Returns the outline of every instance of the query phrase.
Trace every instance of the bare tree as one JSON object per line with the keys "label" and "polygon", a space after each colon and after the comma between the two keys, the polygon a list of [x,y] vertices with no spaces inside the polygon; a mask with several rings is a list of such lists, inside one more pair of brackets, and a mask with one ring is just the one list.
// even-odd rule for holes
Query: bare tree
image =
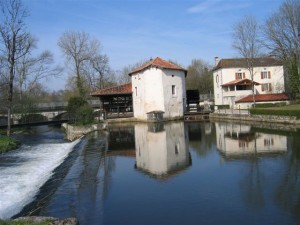
{"label": "bare tree", "polygon": [[47,79],[50,77],[56,77],[60,75],[62,71],[62,68],[58,66],[53,66],[53,55],[50,51],[46,50],[39,55],[35,57],[31,57],[30,55],[26,55],[22,57],[17,65],[16,70],[16,80],[18,84],[18,89],[20,96],[20,100],[22,100],[22,94],[27,91],[29,92],[31,91],[31,87],[35,87],[38,82],[43,79]]}
{"label": "bare tree", "polygon": [[89,78],[89,82],[92,89],[92,90],[101,89],[105,88],[107,86],[107,82],[110,74],[111,74],[111,70],[109,64],[109,59],[107,55],[104,55],[98,54],[90,60],[90,63],[92,67],[93,71],[90,75]]}
{"label": "bare tree", "polygon": [[141,66],[150,61],[152,61],[152,58],[149,59],[151,60],[141,60],[138,62],[134,64],[128,65],[124,67],[123,67],[121,71],[117,71],[118,77],[118,83],[121,84],[127,83],[131,82],[131,78],[128,74],[133,70],[136,68]]}
{"label": "bare tree", "polygon": [[67,31],[59,38],[58,44],[66,58],[69,63],[70,61],[73,65],[73,69],[76,77],[76,84],[78,91],[81,96],[85,96],[86,90],[84,89],[83,78],[85,63],[87,63],[93,58],[97,55],[100,47],[100,42],[95,39],[91,39],[88,33],[77,31]]}
{"label": "bare tree", "polygon": [[1,56],[3,57],[6,68],[3,77],[6,81],[7,99],[8,103],[7,106],[8,122],[7,135],[10,136],[11,134],[11,115],[13,103],[14,87],[14,83],[16,71],[16,66],[19,60],[26,55],[29,54],[32,49],[34,43],[33,39],[30,34],[27,30],[25,22],[25,18],[28,16],[27,11],[22,4],[20,0],[2,0],[0,4],[1,12],[0,16],[1,20],[0,25],[0,46]]}
{"label": "bare tree", "polygon": [[246,63],[246,68],[249,72],[252,83],[252,87],[253,105],[255,108],[255,100],[254,75],[254,69],[255,59],[260,56],[260,50],[262,46],[260,41],[258,32],[259,30],[258,24],[255,18],[251,16],[245,16],[244,18],[236,23],[234,27],[233,36],[233,41],[232,45],[234,49],[236,49],[238,53],[241,57],[245,59]]}
{"label": "bare tree", "polygon": [[189,65],[187,69],[188,71],[186,79],[186,83],[187,89],[195,89],[199,90],[199,93],[204,94],[208,94],[212,92],[213,92],[213,78],[211,70],[212,67],[206,62],[200,59],[193,59],[190,66]]}
{"label": "bare tree", "polygon": [[270,50],[271,54],[283,61],[287,72],[288,72],[289,78],[288,76],[289,85],[288,85],[293,93],[300,93],[300,0],[287,0],[283,2],[278,11],[272,14],[268,19],[265,24],[264,34],[266,47]]}

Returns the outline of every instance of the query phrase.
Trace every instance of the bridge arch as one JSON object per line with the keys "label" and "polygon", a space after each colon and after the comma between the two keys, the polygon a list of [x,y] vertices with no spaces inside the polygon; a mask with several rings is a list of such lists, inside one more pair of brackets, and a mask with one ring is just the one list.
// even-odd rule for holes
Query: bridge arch
{"label": "bridge arch", "polygon": [[48,118],[45,116],[41,114],[36,113],[34,114],[30,114],[22,115],[18,121],[20,123],[25,123],[40,122],[48,121]]}

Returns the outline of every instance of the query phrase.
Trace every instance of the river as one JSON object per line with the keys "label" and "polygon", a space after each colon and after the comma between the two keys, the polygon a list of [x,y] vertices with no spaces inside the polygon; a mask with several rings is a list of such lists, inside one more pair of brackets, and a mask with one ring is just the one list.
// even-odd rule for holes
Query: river
{"label": "river", "polygon": [[128,124],[110,126],[108,132],[100,131],[91,133],[85,137],[74,142],[68,142],[63,139],[63,131],[58,128],[45,126],[33,128],[31,132],[15,135],[23,144],[18,150],[0,155],[0,219],[29,215],[50,216],[61,218],[76,217],[81,225],[102,224],[276,224],[300,224],[300,130],[270,129],[266,126],[219,122],[195,122],[191,123],[173,122],[161,124]]}

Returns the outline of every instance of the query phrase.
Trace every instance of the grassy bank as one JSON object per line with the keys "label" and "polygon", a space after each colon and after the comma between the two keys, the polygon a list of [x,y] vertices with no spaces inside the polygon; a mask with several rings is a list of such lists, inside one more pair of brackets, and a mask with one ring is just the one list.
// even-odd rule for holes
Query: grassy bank
{"label": "grassy bank", "polygon": [[251,116],[252,115],[266,115],[285,116],[294,116],[298,119],[300,119],[300,105],[298,104],[296,105],[280,106],[274,107],[256,108],[254,108],[250,109]]}
{"label": "grassy bank", "polygon": [[33,222],[33,221],[29,219],[27,220],[8,220],[6,221],[0,220],[0,225],[47,225],[52,224],[52,220],[47,220],[40,222]]}
{"label": "grassy bank", "polygon": [[13,150],[17,148],[18,148],[19,144],[20,143],[16,140],[10,137],[0,135],[0,154],[8,151]]}

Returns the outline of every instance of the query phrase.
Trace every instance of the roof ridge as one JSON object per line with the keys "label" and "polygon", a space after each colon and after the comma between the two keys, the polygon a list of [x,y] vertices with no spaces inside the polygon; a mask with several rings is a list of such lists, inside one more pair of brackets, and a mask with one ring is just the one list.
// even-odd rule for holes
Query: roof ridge
{"label": "roof ridge", "polygon": [[176,64],[172,62],[170,62],[159,57],[156,57],[156,58],[134,69],[130,72],[128,74],[129,76],[133,74],[134,73],[141,71],[148,68],[148,67],[153,66],[163,69],[167,69],[180,70],[184,71],[186,74],[187,70]]}

